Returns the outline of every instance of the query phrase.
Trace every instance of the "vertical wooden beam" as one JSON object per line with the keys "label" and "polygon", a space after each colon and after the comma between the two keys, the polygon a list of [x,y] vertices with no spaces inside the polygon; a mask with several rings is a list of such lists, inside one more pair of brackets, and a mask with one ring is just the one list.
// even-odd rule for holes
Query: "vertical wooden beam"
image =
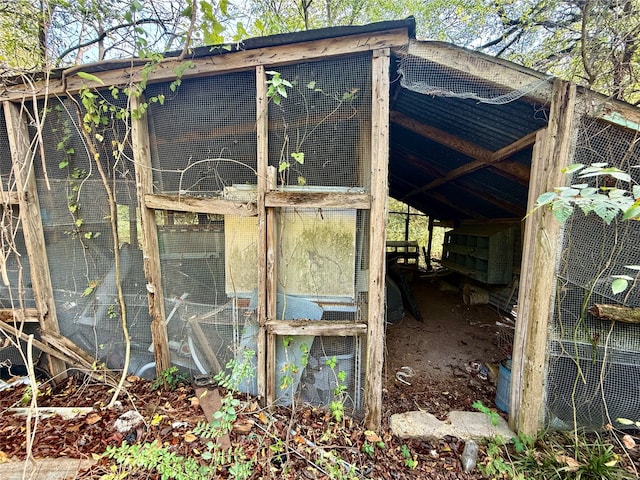
{"label": "vertical wooden beam", "polygon": [[[25,242],[28,255],[32,285],[41,328],[45,332],[59,333],[59,330],[47,257],[39,200],[35,178],[28,129],[19,107],[9,102],[4,102],[4,111],[13,167],[18,191],[20,214]],[[51,375],[59,380],[60,376],[65,377],[66,367],[64,362],[59,359],[49,355],[48,360],[48,367]]]}
{"label": "vertical wooden beam", "polygon": [[425,259],[427,271],[431,271],[432,269],[431,257],[433,237],[434,221],[433,216],[429,214],[428,221],[428,239],[426,252]]}
{"label": "vertical wooden beam", "polygon": [[273,390],[275,382],[275,348],[273,335],[269,334],[269,344],[267,344],[266,323],[268,319],[275,319],[275,291],[272,291],[275,284],[275,262],[274,245],[269,245],[267,241],[268,235],[273,233],[273,211],[268,215],[265,206],[265,195],[268,188],[268,115],[267,79],[264,66],[257,66],[256,71],[256,102],[257,170],[258,248],[258,304],[257,313],[259,325],[257,343],[257,389],[259,398],[272,403],[275,394]]}
{"label": "vertical wooden beam", "polygon": [[[277,259],[278,245],[279,238],[276,229],[276,222],[277,208],[266,208],[266,318],[266,322],[277,319],[277,301],[278,269]],[[266,367],[267,397],[267,401],[269,405],[273,404],[278,395],[278,386],[276,382],[277,374],[276,356],[277,348],[277,335],[269,331],[266,333],[267,339],[265,351],[267,356]],[[277,182],[277,175],[275,167],[269,165],[268,169],[266,189],[267,192],[276,188]]]}
{"label": "vertical wooden beam", "polygon": [[[141,218],[142,238],[142,245],[145,275],[147,280],[147,287],[152,336],[157,375],[170,368],[171,362],[165,318],[164,296],[162,286],[157,227],[154,210],[146,206],[144,200],[145,194],[153,194],[153,175],[147,119],[146,113],[138,118],[132,118],[132,139],[138,206]],[[132,96],[131,101],[131,111],[137,110],[141,99]]]}
{"label": "vertical wooden beam", "polygon": [[[524,219],[521,227],[523,251],[520,271],[519,286],[518,311],[512,351],[512,364],[510,392],[509,426],[516,431],[522,398],[524,350],[527,340],[527,330],[525,326],[529,320],[530,304],[531,297],[529,293],[533,276],[531,271],[534,260],[535,244],[535,237],[534,218],[539,221],[536,213]],[[542,154],[545,150],[545,143],[548,133],[544,130],[538,133],[532,152],[530,182],[527,205],[527,211],[531,212],[539,195],[543,193],[540,185],[545,180],[539,177],[543,170],[540,166],[545,164]]]}
{"label": "vertical wooden beam", "polygon": [[[519,309],[514,341],[514,355],[512,369],[510,398],[512,411],[512,423],[517,432],[534,437],[540,427],[543,416],[548,325],[554,310],[554,297],[556,285],[556,265],[561,243],[560,234],[561,226],[549,209],[540,209],[526,219],[521,285],[519,292]],[[576,89],[575,85],[556,79],[553,86],[549,121],[543,143],[538,145],[539,137],[536,141],[536,155],[532,158],[531,179],[529,190],[529,210],[540,194],[565,184],[566,180],[562,171],[568,164],[572,155],[577,128],[575,124]]]}
{"label": "vertical wooden beam", "polygon": [[390,54],[389,49],[381,49],[373,52],[372,67],[371,179],[370,237],[369,264],[367,351],[365,394],[365,423],[367,428],[376,430],[380,427],[382,406],[382,373],[384,356],[385,288],[385,251],[388,184],[389,116],[389,74]]}

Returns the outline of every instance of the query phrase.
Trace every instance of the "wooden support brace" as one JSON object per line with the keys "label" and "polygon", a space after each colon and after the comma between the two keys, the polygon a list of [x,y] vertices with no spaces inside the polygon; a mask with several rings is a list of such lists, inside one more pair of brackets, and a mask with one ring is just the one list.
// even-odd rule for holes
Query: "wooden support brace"
{"label": "wooden support brace", "polygon": [[589,308],[589,312],[596,317],[613,321],[619,321],[627,323],[638,324],[640,323],[640,308],[626,307],[621,305],[601,304],[595,304]]}

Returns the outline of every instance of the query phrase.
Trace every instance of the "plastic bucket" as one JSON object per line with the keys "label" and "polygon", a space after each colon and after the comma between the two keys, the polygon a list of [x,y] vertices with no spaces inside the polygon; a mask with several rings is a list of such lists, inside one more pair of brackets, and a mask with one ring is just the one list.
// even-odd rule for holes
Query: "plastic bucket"
{"label": "plastic bucket", "polygon": [[510,389],[511,369],[512,363],[511,359],[506,359],[501,362],[499,366],[499,370],[495,403],[498,408],[505,413],[509,413],[510,397]]}

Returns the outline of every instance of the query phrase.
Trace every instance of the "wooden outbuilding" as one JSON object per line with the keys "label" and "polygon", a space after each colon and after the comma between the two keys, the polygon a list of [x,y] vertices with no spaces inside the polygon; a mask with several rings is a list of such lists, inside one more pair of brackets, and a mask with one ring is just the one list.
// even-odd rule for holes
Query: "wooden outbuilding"
{"label": "wooden outbuilding", "polygon": [[[612,294],[608,280],[634,263],[636,223],[617,221],[610,228],[578,213],[564,226],[546,209],[532,210],[540,194],[571,183],[562,170],[571,163],[606,163],[637,176],[640,113],[638,109],[499,59],[438,42],[416,41],[413,19],[353,27],[340,27],[254,39],[233,46],[204,47],[158,60],[128,59],[74,67],[45,76],[5,80],[1,91],[0,166],[3,205],[2,330],[25,343],[29,332],[37,333],[34,347],[46,356],[51,375],[64,375],[68,368],[91,369],[97,359],[112,372],[127,363],[131,373],[147,376],[176,365],[198,375],[215,374],[227,365],[248,365],[256,376],[240,379],[239,387],[268,403],[290,404],[299,400],[327,404],[343,384],[344,400],[374,428],[381,423],[385,312],[385,227],[387,196],[392,195],[451,228],[444,263],[489,288],[517,286],[518,309],[511,376],[511,421],[520,432],[533,433],[545,423],[569,421],[563,401],[573,392],[574,407],[588,411],[583,424],[597,418],[602,405],[578,404],[599,392],[614,402],[615,384],[583,378],[585,387],[565,388],[567,375],[578,378],[591,357],[609,369],[611,347],[619,350],[622,365],[635,369],[637,326],[604,324],[587,312],[593,296],[604,302],[637,307],[638,293]],[[612,410],[634,415],[637,402]]]}

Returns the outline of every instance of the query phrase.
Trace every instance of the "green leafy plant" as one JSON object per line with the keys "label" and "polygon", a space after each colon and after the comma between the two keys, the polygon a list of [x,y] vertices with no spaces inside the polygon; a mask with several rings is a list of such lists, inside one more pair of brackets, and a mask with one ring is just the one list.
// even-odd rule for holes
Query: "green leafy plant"
{"label": "green leafy plant", "polygon": [[508,459],[508,454],[505,447],[506,443],[504,439],[498,435],[490,438],[487,443],[486,448],[486,456],[484,461],[478,464],[478,468],[482,474],[490,478],[516,478],[516,472],[512,464]]}
{"label": "green leafy plant", "polygon": [[[209,440],[200,454],[200,461],[193,457],[182,457],[173,452],[168,445],[161,445],[155,442],[141,445],[129,445],[124,443],[118,447],[108,447],[104,456],[115,461],[117,465],[105,478],[105,480],[119,480],[143,471],[157,474],[161,480],[202,480],[219,477],[222,470],[227,471],[230,477],[241,480],[249,478],[253,472],[253,460],[248,458],[241,445],[224,450],[217,441]],[[241,402],[234,398],[231,387],[237,386],[249,376],[253,374],[250,361],[256,352],[247,349],[240,362],[233,359],[228,362],[225,369],[214,376],[218,384],[228,389],[222,400],[221,408],[215,412],[211,422],[200,422],[193,430],[192,434],[203,439],[214,439],[231,432],[233,423],[237,418]],[[177,367],[171,367],[161,374],[151,388],[159,388],[164,384],[177,386],[180,376]]]}
{"label": "green leafy plant", "polygon": [[95,280],[91,280],[85,288],[82,294],[83,298],[89,296],[94,292],[95,288],[99,285],[99,281]]}
{"label": "green leafy plant", "polygon": [[337,371],[337,357],[333,356],[326,359],[325,363],[331,370],[334,376],[336,383],[332,390],[333,392],[333,398],[329,405],[330,410],[334,419],[338,422],[343,421],[345,410],[345,403],[347,395],[346,372],[342,371]]}
{"label": "green leafy plant", "polygon": [[292,88],[293,86],[290,82],[282,77],[280,72],[274,71],[268,71],[265,73],[271,77],[267,79],[267,98],[276,105],[280,105],[282,98],[287,98],[287,88]]}
{"label": "green leafy plant", "polygon": [[411,450],[406,444],[402,444],[401,449],[401,454],[404,460],[405,466],[411,469],[415,469],[418,465],[417,457],[413,454]]}
{"label": "green leafy plant", "polygon": [[171,451],[169,447],[160,445],[156,442],[130,445],[124,442],[118,447],[108,446],[103,456],[115,461],[119,469],[107,478],[114,480],[126,477],[142,471],[156,472],[161,480],[193,480],[209,478],[212,468],[205,466],[200,466],[196,459],[192,457],[183,457]]}
{"label": "green leafy plant", "polygon": [[[548,206],[559,221],[565,222],[577,207],[586,215],[594,213],[609,225],[617,215],[622,214],[622,220],[634,219],[640,217],[640,185],[632,185],[631,190],[612,186],[617,181],[631,183],[631,178],[629,174],[615,167],[610,167],[605,163],[595,163],[588,166],[581,164],[572,164],[564,169],[564,173],[577,175],[578,179],[599,178],[603,180],[603,184],[594,186],[587,183],[579,183],[566,187],[558,187],[552,192],[546,192],[539,196],[536,202],[535,209]],[[608,181],[609,177],[614,181]]]}
{"label": "green leafy plant", "polygon": [[293,336],[285,336],[283,339],[283,344],[285,355],[285,362],[282,368],[282,374],[280,381],[280,389],[285,390],[292,387],[294,382],[294,378],[298,375],[300,371],[306,367],[308,363],[309,353],[309,346],[305,343],[300,344],[299,347],[301,354],[299,358],[299,364],[290,361],[289,356],[289,351],[293,340]]}
{"label": "green leafy plant", "polygon": [[[501,435],[493,435],[487,440],[485,454],[486,456],[483,462],[478,464],[478,469],[486,476],[493,478],[520,478],[509,459],[508,451],[505,446],[507,442]],[[500,416],[496,411],[486,406],[480,401],[475,401],[471,406],[488,417],[492,426],[497,426]],[[528,444],[528,440],[522,436],[519,441],[519,447],[524,448]]]}
{"label": "green leafy plant", "polygon": [[369,442],[365,440],[365,441],[361,447],[361,451],[366,454],[372,457],[374,457],[373,456],[375,452],[375,448],[374,444],[370,443]]}
{"label": "green leafy plant", "polygon": [[107,317],[111,319],[114,319],[118,317],[118,306],[114,304],[111,305],[110,304],[107,310]]}
{"label": "green leafy plant", "polygon": [[[578,163],[570,165],[563,170],[566,174],[575,175],[580,179],[588,179],[595,178],[599,184],[577,183],[567,187],[557,187],[551,192],[545,192],[538,197],[534,210],[541,208],[549,208],[555,217],[562,222],[566,222],[577,207],[586,215],[595,214],[608,225],[621,214],[621,220],[638,220],[640,216],[640,185],[635,184],[631,185],[632,179],[629,174],[615,167],[611,167],[604,163],[594,163],[588,166]],[[611,289],[615,295],[626,290],[630,282],[636,280],[632,276],[624,274],[612,275]],[[640,265],[628,265],[624,268],[640,272]],[[621,182],[630,184],[630,188],[620,188],[616,185]]]}
{"label": "green leafy plant", "polygon": [[480,401],[476,400],[472,405],[472,407],[479,411],[487,416],[492,426],[497,426],[500,417],[498,413],[494,410],[486,406]]}
{"label": "green leafy plant", "polygon": [[372,457],[375,455],[376,448],[381,449],[385,449],[385,443],[381,440],[377,441],[373,441],[365,440],[361,447],[361,451],[366,454]]}
{"label": "green leafy plant", "polygon": [[249,349],[245,349],[242,353],[241,360],[232,359],[225,365],[225,369],[217,374],[214,378],[219,385],[229,390],[238,390],[239,386],[245,381],[253,377],[255,373],[255,369],[253,360],[256,354],[255,350]]}
{"label": "green leafy plant", "polygon": [[40,392],[37,386],[34,390],[31,385],[26,385],[26,386],[22,395],[19,402],[21,406],[26,406],[30,404],[33,398],[35,392],[36,399],[40,394]]}
{"label": "green leafy plant", "polygon": [[162,387],[166,387],[167,390],[172,391],[176,389],[180,384],[187,381],[187,376],[183,373],[181,373],[177,366],[172,366],[167,369],[163,370],[160,374],[154,381],[151,386],[151,390],[157,390]]}
{"label": "green leafy plant", "polygon": [[214,413],[211,423],[200,422],[194,430],[194,434],[198,435],[204,438],[215,438],[231,431],[233,423],[237,418],[237,410],[241,402],[234,397],[233,393],[243,381],[253,376],[252,360],[255,355],[255,351],[251,350],[245,350],[241,361],[232,358],[226,365],[225,369],[218,373],[214,378],[219,385],[227,389],[225,396],[221,399],[221,407]]}
{"label": "green leafy plant", "polygon": [[636,428],[640,428],[640,421],[636,421],[626,418],[620,417],[615,419],[616,423],[617,423],[623,426],[633,426]]}

